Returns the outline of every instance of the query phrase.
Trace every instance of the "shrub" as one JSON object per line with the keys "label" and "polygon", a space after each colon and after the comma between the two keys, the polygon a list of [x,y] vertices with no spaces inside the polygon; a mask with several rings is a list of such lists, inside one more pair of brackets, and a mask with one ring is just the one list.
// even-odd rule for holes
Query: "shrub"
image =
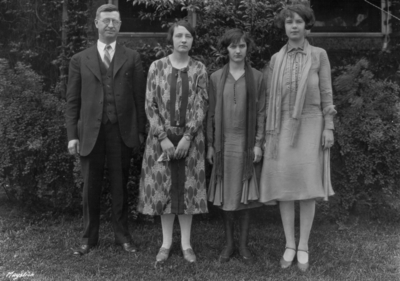
{"label": "shrub", "polygon": [[[227,56],[218,49],[218,41],[226,30],[232,28],[241,28],[250,34],[255,42],[255,47],[249,57],[252,64],[256,69],[263,69],[270,58],[284,43],[282,32],[273,27],[273,21],[275,13],[280,8],[279,1],[273,0],[251,1],[206,1],[194,0],[188,1],[136,0],[132,3],[144,3],[147,5],[155,7],[155,13],[142,13],[142,19],[151,19],[158,18],[165,21],[178,7],[189,12],[195,11],[197,16],[196,31],[196,42],[191,51],[191,55],[196,59],[201,61],[206,65],[207,69],[210,74],[221,67],[227,62]],[[162,57],[170,53],[171,46],[161,45],[157,45],[152,53],[156,53],[156,58]],[[144,52],[144,68],[148,69],[146,56],[147,52]],[[164,21],[165,26],[173,23]]]}
{"label": "shrub", "polygon": [[398,94],[400,89],[396,83],[376,78],[370,68],[367,59],[361,59],[356,64],[335,68],[334,73],[334,88],[335,92],[334,103],[337,107],[338,113],[335,119],[336,143],[332,152],[332,174],[334,187],[338,194],[339,206],[348,211],[363,205],[376,210],[377,206],[385,203],[390,203],[398,194],[398,188],[400,172],[400,102]]}
{"label": "shrub", "polygon": [[[92,20],[88,21],[89,15],[89,7],[93,4],[93,0],[71,0],[67,1],[53,0],[2,0],[0,3],[0,44],[2,47],[0,50],[0,57],[4,57],[8,59],[11,64],[22,61],[32,66],[33,70],[43,76],[42,80],[45,84],[46,89],[53,87],[60,82],[59,79],[65,79],[64,75],[68,72],[67,68],[69,60],[74,53],[85,48],[88,43],[87,37],[89,29],[89,23],[92,24]],[[61,88],[57,93],[62,96],[64,93]]]}
{"label": "shrub", "polygon": [[14,68],[9,68],[5,60],[1,60],[0,66],[2,77],[0,92],[0,109],[2,116],[0,123],[0,171],[9,183],[11,188],[10,192],[14,197],[28,205],[39,203],[44,207],[68,209],[73,209],[77,207],[79,190],[75,184],[72,172],[74,165],[74,159],[67,154],[66,145],[67,141],[65,132],[64,109],[65,102],[57,99],[53,93],[47,93],[42,90],[43,84],[42,79],[28,66],[18,62]]}

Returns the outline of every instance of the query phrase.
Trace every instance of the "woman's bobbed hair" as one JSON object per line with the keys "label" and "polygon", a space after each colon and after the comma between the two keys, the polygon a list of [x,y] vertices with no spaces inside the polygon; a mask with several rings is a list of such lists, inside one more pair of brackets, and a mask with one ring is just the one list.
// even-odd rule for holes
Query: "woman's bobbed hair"
{"label": "woman's bobbed hair", "polygon": [[175,28],[176,28],[179,26],[185,27],[193,37],[193,41],[192,46],[194,45],[196,36],[195,30],[189,22],[184,20],[182,20],[172,24],[169,28],[167,34],[167,43],[173,45],[173,37]]}
{"label": "woman's bobbed hair", "polygon": [[253,47],[254,43],[249,34],[240,29],[236,28],[234,28],[226,31],[219,41],[218,46],[222,54],[227,55],[228,53],[227,47],[233,43],[234,44],[238,44],[242,38],[245,43],[246,41],[247,49],[247,53],[248,55],[251,51]]}
{"label": "woman's bobbed hair", "polygon": [[302,0],[304,1],[295,0],[297,1],[292,1],[290,5],[285,6],[276,17],[275,20],[275,24],[278,28],[283,29],[285,28],[285,21],[288,17],[291,18],[295,15],[293,14],[296,13],[304,20],[305,24],[305,28],[306,30],[310,30],[313,26],[315,22],[315,17],[314,12],[310,6],[309,2]]}

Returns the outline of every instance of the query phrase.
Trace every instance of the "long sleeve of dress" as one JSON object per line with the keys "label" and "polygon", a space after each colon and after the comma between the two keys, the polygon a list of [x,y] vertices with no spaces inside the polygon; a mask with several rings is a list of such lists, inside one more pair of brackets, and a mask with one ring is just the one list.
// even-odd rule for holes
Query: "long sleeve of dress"
{"label": "long sleeve of dress", "polygon": [[159,81],[157,80],[158,78],[156,74],[156,65],[154,62],[150,67],[147,78],[146,95],[145,108],[146,114],[150,124],[150,130],[149,134],[154,136],[161,140],[167,137],[167,133],[166,133],[163,120],[159,110],[157,98],[157,89]]}
{"label": "long sleeve of dress", "polygon": [[266,91],[264,79],[262,77],[259,81],[258,90],[259,88],[257,103],[257,124],[256,133],[255,146],[259,147],[263,147],[262,146],[264,142],[265,127],[264,129],[265,124],[266,104]]}
{"label": "long sleeve of dress", "polygon": [[214,121],[215,113],[215,109],[216,101],[214,85],[212,80],[211,78],[209,85],[208,91],[209,99],[209,108],[207,116],[207,140],[208,146],[213,146],[214,144],[214,137],[215,119]]}
{"label": "long sleeve of dress", "polygon": [[326,51],[320,52],[320,63],[319,80],[319,84],[321,96],[321,104],[324,116],[325,124],[324,129],[334,129],[333,118],[337,111],[334,109],[332,92],[331,69],[329,60]]}
{"label": "long sleeve of dress", "polygon": [[208,78],[206,70],[203,64],[200,70],[199,68],[199,74],[194,82],[197,86],[196,93],[192,104],[189,109],[188,118],[186,123],[184,135],[188,135],[192,138],[194,135],[201,126],[206,115],[207,110],[208,106],[208,95],[207,91],[208,83]]}

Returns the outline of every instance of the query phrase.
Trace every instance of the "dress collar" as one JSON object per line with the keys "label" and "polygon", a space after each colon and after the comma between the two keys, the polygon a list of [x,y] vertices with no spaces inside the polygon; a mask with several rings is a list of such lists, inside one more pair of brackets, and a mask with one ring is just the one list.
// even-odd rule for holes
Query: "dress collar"
{"label": "dress collar", "polygon": [[288,42],[287,47],[287,53],[295,52],[297,53],[301,53],[305,55],[306,55],[306,52],[304,50],[304,43],[303,46],[299,47],[297,47],[291,46]]}

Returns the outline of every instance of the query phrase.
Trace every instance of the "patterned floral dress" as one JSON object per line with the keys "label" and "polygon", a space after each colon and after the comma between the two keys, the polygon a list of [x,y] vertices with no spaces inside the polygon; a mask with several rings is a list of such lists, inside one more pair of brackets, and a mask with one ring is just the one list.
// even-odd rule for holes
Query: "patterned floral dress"
{"label": "patterned floral dress", "polygon": [[[150,128],[146,143],[146,147],[143,159],[140,188],[138,211],[146,215],[181,214],[192,214],[207,213],[205,166],[205,139],[203,131],[203,121],[205,117],[208,104],[208,97],[207,90],[208,78],[206,68],[202,63],[190,58],[188,66],[182,69],[174,69],[168,57],[165,57],[152,63],[148,72],[145,109],[150,124]],[[159,159],[163,152],[159,142],[167,136],[176,145],[171,138],[178,136],[178,141],[184,134],[192,138],[188,154],[182,163],[178,177],[182,189],[176,191],[176,182],[174,178],[173,161],[180,160],[163,161]],[[174,211],[179,199],[179,212]],[[181,107],[186,107],[186,112],[181,111]]]}

